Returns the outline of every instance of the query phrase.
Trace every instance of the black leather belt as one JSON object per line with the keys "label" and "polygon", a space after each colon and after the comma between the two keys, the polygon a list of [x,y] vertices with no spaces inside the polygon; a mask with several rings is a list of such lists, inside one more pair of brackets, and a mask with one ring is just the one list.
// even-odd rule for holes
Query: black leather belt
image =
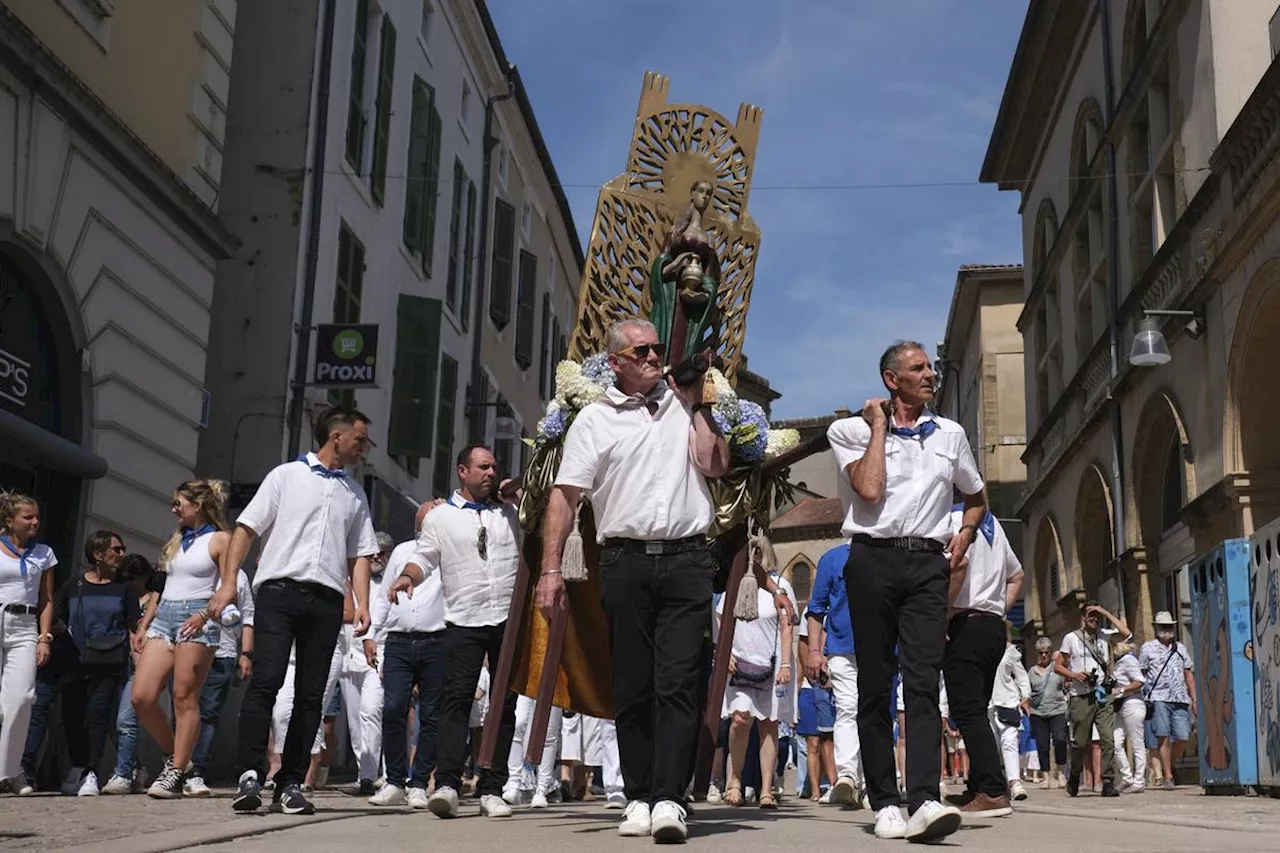
{"label": "black leather belt", "polygon": [[36,615],[38,611],[37,607],[28,605],[11,603],[3,605],[3,611],[7,613],[26,615]]}
{"label": "black leather belt", "polygon": [[854,534],[851,539],[852,543],[858,544],[873,548],[890,548],[912,552],[920,552],[938,554],[942,554],[944,550],[944,545],[936,540],[923,537],[878,538],[865,534]]}
{"label": "black leather belt", "polygon": [[605,540],[604,547],[617,547],[629,552],[641,554],[648,556],[659,556],[676,554],[707,548],[708,544],[705,536],[699,535],[672,540],[644,540],[610,537]]}

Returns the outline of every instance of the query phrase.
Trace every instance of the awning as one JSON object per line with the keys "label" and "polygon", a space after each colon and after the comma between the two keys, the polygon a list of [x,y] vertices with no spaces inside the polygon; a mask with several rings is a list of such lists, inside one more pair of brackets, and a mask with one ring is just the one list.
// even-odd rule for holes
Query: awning
{"label": "awning", "polygon": [[7,411],[0,409],[0,442],[17,449],[17,454],[53,469],[85,479],[97,479],[103,477],[108,469],[108,463],[98,455]]}

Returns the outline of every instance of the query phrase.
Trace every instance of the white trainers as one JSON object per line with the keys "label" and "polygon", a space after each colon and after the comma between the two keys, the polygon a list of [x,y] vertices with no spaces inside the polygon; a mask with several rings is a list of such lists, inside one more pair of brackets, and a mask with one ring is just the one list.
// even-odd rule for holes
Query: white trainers
{"label": "white trainers", "polygon": [[650,837],[652,826],[651,811],[648,803],[636,800],[627,805],[622,822],[619,826],[618,833],[619,837]]}
{"label": "white trainers", "polygon": [[96,772],[90,771],[85,774],[77,791],[77,796],[81,797],[98,796],[100,793]]}
{"label": "white trainers", "polygon": [[718,804],[722,802],[722,793],[715,783],[713,781],[709,787],[706,798],[707,803]]}
{"label": "white trainers", "polygon": [[1014,780],[1010,786],[1010,791],[1012,799],[1016,801],[1023,801],[1027,799],[1028,795],[1023,783],[1019,780]]}
{"label": "white trainers", "polygon": [[929,800],[924,803],[912,814],[907,823],[906,837],[909,842],[934,842],[957,831],[962,823],[962,814],[956,807],[946,806],[935,800]]}
{"label": "white trainers", "polygon": [[397,785],[386,784],[366,801],[373,806],[402,806],[407,804],[406,792]]}
{"label": "white trainers", "polygon": [[546,795],[540,791],[533,793],[530,803],[530,807],[534,809],[544,809],[549,807],[549,803]]}
{"label": "white trainers", "polygon": [[456,790],[451,787],[445,786],[437,789],[428,801],[427,807],[432,813],[441,818],[455,818],[458,813],[458,796]]}
{"label": "white trainers", "polygon": [[[429,806],[428,796],[425,788],[417,787],[408,787],[406,794],[407,804],[414,809],[427,809]],[[393,787],[388,785],[383,787]]]}
{"label": "white trainers", "polygon": [[101,793],[105,795],[127,795],[131,793],[133,784],[130,778],[117,775],[113,775],[108,781],[106,785],[101,789]]}
{"label": "white trainers", "polygon": [[184,783],[184,796],[189,797],[209,797],[213,794],[205,781],[201,776],[195,775],[187,778]]}
{"label": "white trainers", "polygon": [[886,839],[901,839],[907,836],[907,821],[903,818],[901,809],[897,806],[887,806],[879,810],[876,814],[874,833],[877,838]]}
{"label": "white trainers", "polygon": [[502,818],[511,817],[513,813],[511,806],[504,801],[502,797],[494,795],[483,795],[480,799],[480,812],[482,816],[493,818]]}
{"label": "white trainers", "polygon": [[857,801],[857,788],[855,782],[850,777],[842,776],[837,781],[831,790],[831,799],[836,803],[843,805],[854,805]]}
{"label": "white trainers", "polygon": [[818,803],[825,805],[832,804],[834,793],[834,787],[829,789],[820,796]]}
{"label": "white trainers", "polygon": [[607,796],[604,808],[608,810],[618,810],[625,809],[628,801],[625,795],[621,793],[614,793]]}
{"label": "white trainers", "polygon": [[29,781],[24,773],[20,772],[8,781],[9,790],[15,795],[21,797],[33,795],[35,791],[34,787]]}
{"label": "white trainers", "polygon": [[687,837],[686,814],[685,809],[678,803],[668,800],[664,800],[655,805],[652,810],[651,819],[651,835],[656,843],[677,843],[685,841]]}
{"label": "white trainers", "polygon": [[518,782],[509,782],[504,787],[501,798],[504,802],[511,806],[515,806],[523,804],[526,800],[525,792],[520,787]]}

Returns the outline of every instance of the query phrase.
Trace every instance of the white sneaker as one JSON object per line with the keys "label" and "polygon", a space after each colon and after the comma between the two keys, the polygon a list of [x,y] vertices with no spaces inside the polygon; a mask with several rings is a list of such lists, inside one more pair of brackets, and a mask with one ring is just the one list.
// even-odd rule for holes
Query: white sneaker
{"label": "white sneaker", "polygon": [[864,809],[870,809],[870,805],[869,796],[864,789],[860,796],[859,802],[859,806]]}
{"label": "white sneaker", "polygon": [[625,795],[620,793],[615,793],[607,796],[604,808],[608,810],[618,810],[625,809],[627,805],[627,799]]}
{"label": "white sneaker", "polygon": [[722,802],[722,794],[718,787],[713,783],[711,783],[707,792],[706,801],[712,804],[718,804]]}
{"label": "white sneaker", "polygon": [[201,776],[189,776],[184,783],[184,797],[209,797],[212,793],[205,781]]}
{"label": "white sneaker", "polygon": [[106,785],[101,789],[101,793],[105,795],[127,795],[131,793],[133,784],[131,779],[117,775],[113,775],[108,781]]}
{"label": "white sneaker", "polygon": [[511,806],[522,805],[526,800],[525,792],[520,789],[518,782],[514,784],[510,782],[504,787],[501,798],[504,802]]}
{"label": "white sneaker", "polygon": [[677,843],[685,841],[687,837],[686,814],[685,809],[678,803],[668,800],[663,800],[653,807],[651,819],[651,835],[656,843]]}
{"label": "white sneaker", "polygon": [[381,776],[376,780],[374,782],[374,786],[376,790],[380,790],[387,784],[385,776]]}
{"label": "white sneaker", "polygon": [[857,801],[857,789],[853,780],[849,777],[842,776],[837,781],[831,790],[831,799],[835,802],[842,805],[854,805]]}
{"label": "white sneaker", "polygon": [[[425,788],[417,787],[408,787],[406,794],[407,804],[414,809],[425,809],[429,808],[429,802],[427,793]],[[388,785],[383,787],[393,787]]]}
{"label": "white sneaker", "polygon": [[386,784],[366,801],[370,804],[376,806],[402,806],[408,803],[405,791],[398,786]]}
{"label": "white sneaker", "polygon": [[648,803],[637,800],[627,805],[623,819],[619,826],[618,833],[619,837],[650,837],[652,826],[651,811]]}
{"label": "white sneaker", "polygon": [[458,813],[458,796],[456,790],[447,786],[437,789],[429,799],[427,807],[432,813],[441,818],[455,818]]}
{"label": "white sneaker", "polygon": [[1016,801],[1023,801],[1027,799],[1028,795],[1023,783],[1019,780],[1016,780],[1010,784],[1010,790],[1012,799]]}
{"label": "white sneaker", "polygon": [[540,791],[538,791],[531,797],[530,807],[534,809],[544,809],[549,807],[549,803],[546,795]]}
{"label": "white sneaker", "polygon": [[100,792],[97,777],[95,772],[89,771],[85,775],[77,791],[77,796],[81,797],[98,796]]}
{"label": "white sneaker", "polygon": [[756,801],[757,797],[757,792],[755,788],[751,787],[746,787],[743,793],[744,803],[750,804]]}
{"label": "white sneaker", "polygon": [[32,795],[35,791],[34,787],[25,776],[25,774],[21,772],[8,781],[10,791],[15,795],[21,797]]}
{"label": "white sneaker", "polygon": [[828,788],[828,790],[822,794],[818,800],[819,804],[827,805],[833,803],[834,788]]}
{"label": "white sneaker", "polygon": [[906,839],[915,842],[932,842],[948,836],[958,830],[962,821],[961,812],[956,807],[946,806],[935,800],[929,800],[924,803],[912,814],[907,823]]}
{"label": "white sneaker", "polygon": [[73,796],[77,794],[81,785],[82,777],[84,770],[83,768],[72,766],[68,770],[60,789],[63,796]]}
{"label": "white sneaker", "polygon": [[875,836],[882,839],[901,839],[906,837],[907,831],[907,821],[903,818],[901,808],[897,806],[887,806],[877,811],[874,832]]}
{"label": "white sneaker", "polygon": [[482,816],[493,818],[502,818],[511,817],[513,813],[511,806],[504,801],[502,797],[493,795],[485,795],[480,798],[480,812]]}

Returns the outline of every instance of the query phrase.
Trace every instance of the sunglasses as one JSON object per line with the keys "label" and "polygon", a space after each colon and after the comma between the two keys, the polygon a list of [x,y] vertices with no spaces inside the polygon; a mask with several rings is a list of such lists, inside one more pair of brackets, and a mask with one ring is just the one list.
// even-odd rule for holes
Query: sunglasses
{"label": "sunglasses", "polygon": [[627,347],[614,354],[620,357],[624,355],[634,357],[636,361],[646,360],[651,352],[661,358],[665,355],[665,345],[661,343],[656,343],[652,344],[644,344]]}
{"label": "sunglasses", "polygon": [[477,541],[477,550],[479,555],[482,560],[487,560],[487,529],[482,524],[478,530]]}

